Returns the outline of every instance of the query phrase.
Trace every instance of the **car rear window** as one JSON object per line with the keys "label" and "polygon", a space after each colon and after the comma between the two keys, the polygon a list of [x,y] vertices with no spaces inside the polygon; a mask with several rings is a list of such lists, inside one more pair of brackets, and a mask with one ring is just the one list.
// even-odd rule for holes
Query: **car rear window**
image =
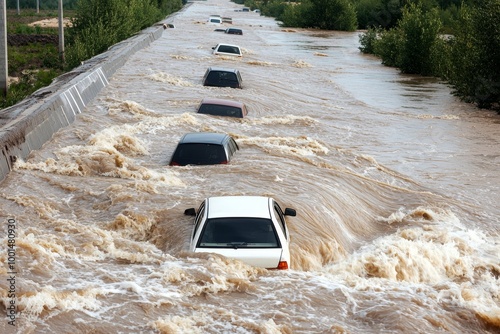
{"label": "car rear window", "polygon": [[215,218],[213,219],[208,219],[203,230],[197,247],[204,248],[277,248],[281,247],[277,238],[273,223],[270,219],[254,218]]}
{"label": "car rear window", "polygon": [[219,116],[226,116],[233,117],[242,118],[243,116],[241,108],[229,106],[212,104],[202,104],[198,110],[198,113],[214,115]]}
{"label": "car rear window", "polygon": [[211,71],[208,75],[206,79],[204,84],[208,86],[229,87],[238,87],[240,86],[236,73],[232,72],[215,71]]}
{"label": "car rear window", "polygon": [[232,46],[224,45],[220,45],[217,49],[218,52],[221,52],[235,54],[240,54],[240,52],[239,48]]}
{"label": "car rear window", "polygon": [[224,164],[228,162],[224,148],[222,145],[199,143],[187,143],[183,144],[179,144],[174,152],[170,165],[178,165],[182,166],[191,164],[198,165]]}

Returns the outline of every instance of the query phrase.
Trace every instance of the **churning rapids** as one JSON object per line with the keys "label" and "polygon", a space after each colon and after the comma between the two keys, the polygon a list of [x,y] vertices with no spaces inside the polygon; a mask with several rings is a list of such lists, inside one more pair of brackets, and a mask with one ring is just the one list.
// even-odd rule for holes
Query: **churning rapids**
{"label": "churning rapids", "polygon": [[[72,125],[56,133],[44,147],[16,164],[15,170],[1,183],[0,210],[5,228],[7,221],[16,221],[16,327],[9,325],[7,316],[0,324],[0,332],[37,333],[498,333],[500,329],[500,237],[499,232],[500,172],[500,117],[456,100],[446,85],[428,77],[406,76],[359,52],[358,33],[281,29],[273,19],[234,10],[242,7],[226,0],[195,2],[171,18],[177,28],[164,30],[163,36],[149,47],[136,53],[111,79],[109,85]],[[198,207],[204,197],[240,194],[271,195],[283,205],[297,209],[297,217],[290,217],[292,270],[268,271],[210,254],[198,255],[187,252],[193,219],[184,215],[185,208]],[[241,148],[228,166],[167,167],[176,143],[184,133],[199,131],[226,132],[235,138]],[[234,99],[248,104],[249,117],[243,120],[197,115],[194,110],[203,97]],[[202,87],[201,80],[208,65],[240,69],[244,83],[244,89]],[[233,17],[233,26],[243,28],[244,36],[223,34],[205,22],[210,14]],[[241,59],[213,56],[210,49],[220,42],[240,45],[245,53]],[[4,313],[9,305],[9,280],[2,278],[0,288]],[[2,277],[7,276],[7,237],[2,236]]]}

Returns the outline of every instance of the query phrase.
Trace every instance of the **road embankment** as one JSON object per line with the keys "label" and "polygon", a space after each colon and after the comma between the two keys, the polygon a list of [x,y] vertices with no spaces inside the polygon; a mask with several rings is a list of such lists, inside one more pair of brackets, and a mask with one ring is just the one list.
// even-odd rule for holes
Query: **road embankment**
{"label": "road embankment", "polygon": [[137,51],[146,47],[161,36],[164,30],[162,22],[157,25],[143,30],[134,36],[111,47],[105,52],[90,59],[75,69],[56,78],[52,84],[35,92],[26,99],[15,105],[0,111],[0,183],[12,169],[17,159],[25,159],[34,150],[41,148],[44,143],[51,139],[52,135],[60,129],[72,123],[75,119],[108,83],[108,81],[119,68]]}

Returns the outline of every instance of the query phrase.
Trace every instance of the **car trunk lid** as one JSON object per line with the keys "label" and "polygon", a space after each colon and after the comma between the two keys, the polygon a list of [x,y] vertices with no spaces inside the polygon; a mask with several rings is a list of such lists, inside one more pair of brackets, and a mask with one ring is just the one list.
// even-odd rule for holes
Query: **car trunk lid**
{"label": "car trunk lid", "polygon": [[236,247],[234,248],[210,248],[196,249],[196,252],[211,252],[219,254],[225,256],[225,257],[239,260],[253,266],[271,269],[276,269],[280,261],[282,253],[282,248],[252,248]]}

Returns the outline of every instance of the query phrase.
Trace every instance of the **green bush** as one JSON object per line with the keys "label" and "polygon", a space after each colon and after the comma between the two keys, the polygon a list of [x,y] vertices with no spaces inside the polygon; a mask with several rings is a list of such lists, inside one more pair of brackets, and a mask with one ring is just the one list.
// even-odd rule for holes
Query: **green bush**
{"label": "green bush", "polygon": [[451,34],[454,33],[456,24],[459,17],[459,11],[460,11],[459,7],[455,6],[456,5],[451,5],[451,6],[447,8],[442,10],[439,12],[440,20],[442,21],[443,25],[443,33],[447,33]]}
{"label": "green bush", "polygon": [[354,31],[357,27],[357,21],[355,9],[349,0],[303,0],[300,4],[286,6],[283,14],[280,18],[284,26],[289,26],[307,28],[315,28],[331,30],[350,31]]}
{"label": "green bush", "polygon": [[433,44],[430,51],[430,56],[432,67],[432,75],[438,77],[445,79],[449,77],[450,72],[451,68],[451,55],[450,57],[451,50],[451,46],[450,41],[448,37],[444,35],[440,35],[440,36]]}
{"label": "green bush", "polygon": [[69,29],[68,38],[68,46],[66,50],[66,59],[68,68],[72,68],[79,65],[81,61],[85,60],[105,51],[111,46],[130,37],[137,32],[159,21],[165,16],[176,10],[180,9],[182,5],[181,0],[80,0],[74,17],[72,21],[73,27]]}
{"label": "green bush", "polygon": [[456,94],[466,101],[473,102],[482,108],[499,107],[500,99],[500,0],[481,0],[474,6],[462,6],[460,20],[460,24],[457,28],[457,32],[451,42],[451,68],[448,78],[456,90]]}
{"label": "green bush", "polygon": [[426,12],[418,5],[412,4],[404,8],[402,18],[397,27],[401,32],[403,36],[402,42],[399,46],[400,57],[398,66],[402,72],[416,74],[429,75],[433,75],[433,60],[431,56],[434,45],[438,39],[440,30],[442,25],[439,19],[437,10],[433,9]]}
{"label": "green bush", "polygon": [[383,64],[400,68],[402,72],[436,76],[448,81],[454,89],[456,95],[468,102],[472,102],[483,108],[493,108],[500,109],[500,0],[471,0],[475,5],[462,5],[458,17],[454,35],[441,35],[440,30],[442,26],[439,14],[435,9],[424,12],[421,6],[412,4],[404,9],[402,18],[396,27],[389,30],[371,29],[360,36],[360,51],[367,53],[372,53],[380,57]]}
{"label": "green bush", "polygon": [[281,21],[286,8],[289,6],[286,2],[278,0],[273,0],[271,1],[265,2],[260,6],[261,14],[263,15],[276,18],[276,20]]}
{"label": "green bush", "polygon": [[49,69],[47,70],[39,70],[25,71],[20,76],[18,82],[10,85],[7,96],[0,96],[0,109],[2,109],[13,105],[20,101],[40,88],[50,85],[53,79],[61,74],[61,72],[57,70]]}
{"label": "green bush", "polygon": [[403,15],[397,26],[389,30],[373,29],[369,29],[365,34],[360,36],[360,50],[366,53],[373,53],[382,58],[383,65],[397,67],[404,73],[428,75],[434,75],[435,68],[433,56],[444,49],[444,45],[439,37],[439,33],[441,25],[436,8],[425,13],[420,6],[413,3],[403,9]]}
{"label": "green bush", "polygon": [[283,12],[279,19],[282,21],[281,26],[288,27],[304,27],[309,28],[309,21],[308,17],[312,9],[312,5],[310,1],[305,1],[298,5],[293,4],[285,7]]}
{"label": "green bush", "polygon": [[387,66],[398,67],[401,62],[401,49],[404,42],[404,36],[401,30],[392,28],[388,31],[385,31],[380,34],[380,38],[375,41],[373,46],[374,54],[378,56],[382,59],[382,63]]}
{"label": "green bush", "polygon": [[366,29],[372,27],[380,27],[388,29],[395,26],[397,22],[401,17],[401,13],[402,5],[400,0],[354,0],[357,15],[358,27],[362,29]]}
{"label": "green bush", "polygon": [[375,44],[381,32],[381,28],[370,27],[365,33],[360,35],[359,39],[360,45],[359,50],[364,53],[371,54],[375,54]]}

